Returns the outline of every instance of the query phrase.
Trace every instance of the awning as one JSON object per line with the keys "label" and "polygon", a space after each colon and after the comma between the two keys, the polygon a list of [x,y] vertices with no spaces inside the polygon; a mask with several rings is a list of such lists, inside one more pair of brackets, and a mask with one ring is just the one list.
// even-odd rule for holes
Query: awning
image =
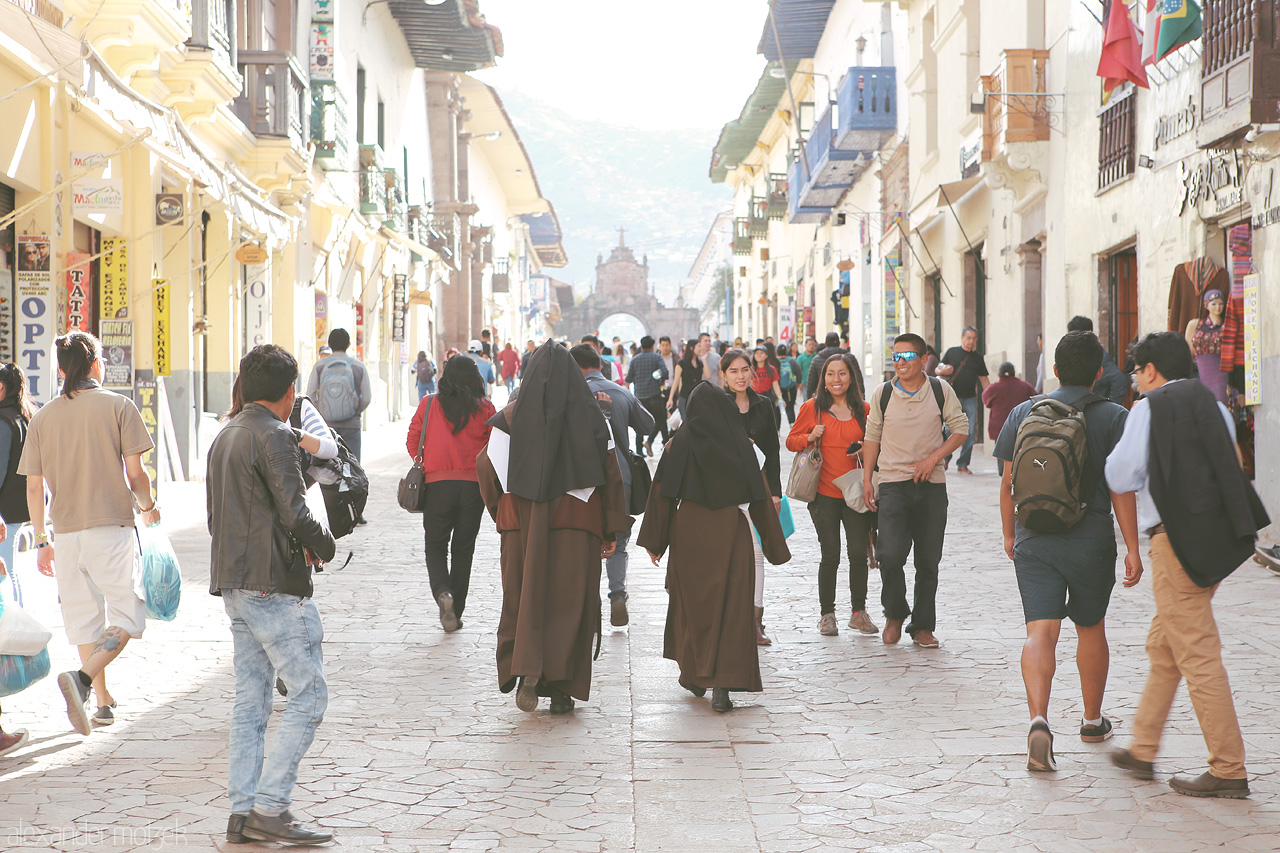
{"label": "awning", "polygon": [[936,190],[928,194],[910,210],[910,218],[916,228],[923,227],[925,223],[941,210],[947,206],[949,200],[951,204],[955,203],[979,182],[984,180],[980,174],[959,180],[939,185]]}
{"label": "awning", "polygon": [[425,260],[434,261],[440,260],[439,254],[430,248],[398,232],[384,226],[379,229],[379,234],[392,242],[396,243]]}

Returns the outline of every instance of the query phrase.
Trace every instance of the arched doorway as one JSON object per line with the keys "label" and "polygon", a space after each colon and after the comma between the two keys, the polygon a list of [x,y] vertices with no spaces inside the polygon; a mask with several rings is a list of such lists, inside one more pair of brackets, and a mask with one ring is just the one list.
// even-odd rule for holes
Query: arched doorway
{"label": "arched doorway", "polygon": [[638,343],[643,336],[647,333],[645,324],[640,318],[628,313],[614,313],[605,317],[601,322],[599,328],[599,337],[607,347],[615,336],[620,338],[623,343]]}

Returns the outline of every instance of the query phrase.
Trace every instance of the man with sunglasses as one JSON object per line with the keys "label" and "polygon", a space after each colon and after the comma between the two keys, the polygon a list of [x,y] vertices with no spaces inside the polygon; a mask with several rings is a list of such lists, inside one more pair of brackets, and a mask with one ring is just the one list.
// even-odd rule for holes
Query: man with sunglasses
{"label": "man with sunglasses", "polygon": [[[863,446],[864,498],[869,508],[880,511],[877,552],[882,578],[882,601],[887,621],[882,636],[886,646],[900,641],[908,615],[912,621],[905,629],[918,647],[937,648],[939,643],[935,636],[937,583],[946,526],[948,504],[943,459],[966,441],[970,422],[950,384],[924,375],[925,340],[910,332],[894,338],[894,379],[878,386],[869,396],[870,407]],[[909,607],[906,598],[905,563],[914,546],[915,576],[914,603]],[[878,499],[871,475],[878,466],[880,482]],[[952,433],[944,438],[943,425]]]}

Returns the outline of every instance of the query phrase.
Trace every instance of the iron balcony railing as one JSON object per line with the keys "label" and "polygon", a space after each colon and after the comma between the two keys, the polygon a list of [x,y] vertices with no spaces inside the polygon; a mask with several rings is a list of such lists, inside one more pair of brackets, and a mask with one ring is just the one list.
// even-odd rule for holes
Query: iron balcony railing
{"label": "iron balcony railing", "polygon": [[238,69],[244,79],[243,94],[234,101],[234,112],[256,136],[288,138],[300,148],[305,146],[304,128],[307,124],[307,114],[309,103],[307,80],[295,57],[284,51],[242,51],[237,54]]}

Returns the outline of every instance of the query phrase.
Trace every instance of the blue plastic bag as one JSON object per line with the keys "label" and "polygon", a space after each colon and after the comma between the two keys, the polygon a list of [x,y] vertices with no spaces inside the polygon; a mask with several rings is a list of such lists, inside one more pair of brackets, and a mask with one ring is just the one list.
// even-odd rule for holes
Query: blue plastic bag
{"label": "blue plastic bag", "polygon": [[34,656],[0,655],[0,697],[4,697],[20,692],[50,673],[50,662],[48,650],[46,649]]}
{"label": "blue plastic bag", "polygon": [[147,617],[171,622],[176,616],[180,600],[182,580],[177,559],[167,535],[157,528],[143,528],[138,531],[142,551],[143,573]]}
{"label": "blue plastic bag", "polygon": [[[795,525],[789,501],[787,497],[783,496],[780,501],[779,512],[779,521],[785,539],[790,537],[795,531]],[[752,523],[752,531],[758,543],[762,544],[759,532]]]}

